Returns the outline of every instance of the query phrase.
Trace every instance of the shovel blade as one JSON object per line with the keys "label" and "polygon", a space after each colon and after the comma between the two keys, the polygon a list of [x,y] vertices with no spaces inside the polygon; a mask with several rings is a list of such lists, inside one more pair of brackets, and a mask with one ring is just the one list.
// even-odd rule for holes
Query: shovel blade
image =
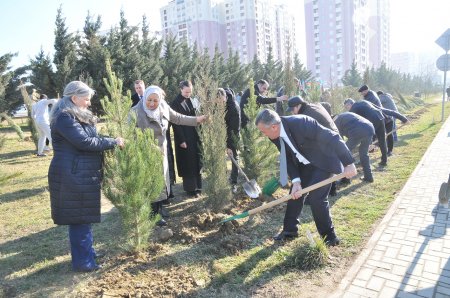
{"label": "shovel blade", "polygon": [[258,198],[261,193],[261,190],[259,186],[256,181],[252,179],[248,182],[246,182],[243,184],[243,188],[247,195],[251,198]]}

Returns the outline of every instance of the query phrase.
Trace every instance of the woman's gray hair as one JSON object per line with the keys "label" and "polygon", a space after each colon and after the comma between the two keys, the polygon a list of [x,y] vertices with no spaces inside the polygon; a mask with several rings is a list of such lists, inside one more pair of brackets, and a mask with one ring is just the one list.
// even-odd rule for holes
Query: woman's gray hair
{"label": "woman's gray hair", "polygon": [[97,117],[93,115],[92,111],[86,109],[82,109],[75,105],[72,100],[72,96],[76,96],[81,97],[87,96],[90,98],[95,94],[94,90],[84,83],[80,81],[71,81],[65,88],[63,94],[63,98],[58,101],[54,106],[51,111],[50,118],[50,122],[53,123],[58,117],[62,113],[68,113],[72,115],[76,118],[81,122],[93,125],[97,122]]}
{"label": "woman's gray hair", "polygon": [[281,123],[281,119],[279,115],[274,111],[269,109],[265,109],[261,111],[260,111],[256,117],[255,122],[256,127],[259,123],[260,123],[268,127],[272,125],[276,125]]}

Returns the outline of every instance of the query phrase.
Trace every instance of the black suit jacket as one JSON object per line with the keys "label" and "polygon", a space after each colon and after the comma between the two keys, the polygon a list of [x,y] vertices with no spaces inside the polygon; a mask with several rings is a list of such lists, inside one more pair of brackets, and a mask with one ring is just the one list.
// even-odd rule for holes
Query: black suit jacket
{"label": "black suit jacket", "polygon": [[135,93],[131,96],[132,102],[132,107],[133,107],[138,104],[138,103],[140,100],[140,98],[138,94],[136,93]]}
{"label": "black suit jacket", "polygon": [[[354,161],[351,153],[338,133],[324,127],[311,117],[303,115],[296,115],[294,116],[285,116],[281,117],[283,127],[291,142],[296,149],[301,154],[315,167],[329,173],[340,174],[343,170],[343,166],[351,165]],[[289,176],[291,180],[298,177],[302,179],[311,172],[307,171],[300,171],[304,164],[299,162],[289,145],[286,144],[286,148],[287,168]],[[280,138],[273,140],[280,151]]]}

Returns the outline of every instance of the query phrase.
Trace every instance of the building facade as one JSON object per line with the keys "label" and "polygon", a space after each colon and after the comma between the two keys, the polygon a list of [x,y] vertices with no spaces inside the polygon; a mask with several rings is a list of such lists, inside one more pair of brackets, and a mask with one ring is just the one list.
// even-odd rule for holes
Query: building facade
{"label": "building facade", "polygon": [[358,69],[362,74],[367,67],[378,66],[383,62],[389,63],[389,8],[387,0],[305,0],[305,19],[307,62],[308,69],[312,71],[316,78],[322,82],[326,87],[330,87],[341,84],[341,80],[347,70],[351,68],[351,63],[355,61]]}
{"label": "building facade", "polygon": [[191,46],[197,43],[198,49],[207,48],[212,55],[216,46],[227,58],[230,48],[233,52],[237,51],[243,64],[251,62],[256,54],[260,61],[265,62],[271,48],[274,59],[284,61],[288,57],[292,57],[296,51],[295,26],[294,17],[288,12],[286,7],[281,5],[273,5],[270,0],[257,0],[253,1],[243,0],[173,0],[160,9],[162,32],[163,38],[173,35],[179,40],[184,40]]}

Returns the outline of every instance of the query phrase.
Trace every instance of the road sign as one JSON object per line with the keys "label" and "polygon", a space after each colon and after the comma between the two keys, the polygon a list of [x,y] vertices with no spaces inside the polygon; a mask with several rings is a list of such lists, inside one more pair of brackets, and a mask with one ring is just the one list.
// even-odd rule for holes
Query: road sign
{"label": "road sign", "polygon": [[436,62],[436,66],[439,70],[444,71],[449,71],[450,69],[450,54],[444,54],[439,57]]}
{"label": "road sign", "polygon": [[450,29],[447,29],[436,41],[437,44],[447,52],[450,50]]}

